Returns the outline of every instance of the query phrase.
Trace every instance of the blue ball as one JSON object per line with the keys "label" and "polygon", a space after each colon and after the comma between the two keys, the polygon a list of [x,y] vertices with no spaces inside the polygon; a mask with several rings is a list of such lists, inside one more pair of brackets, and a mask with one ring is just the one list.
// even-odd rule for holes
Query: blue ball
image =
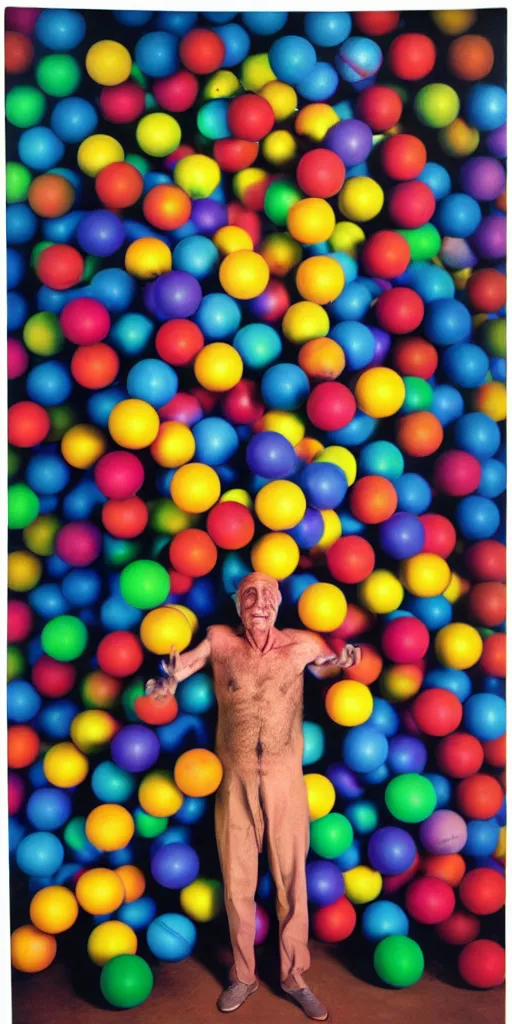
{"label": "blue ball", "polygon": [[463,717],[464,728],[482,742],[499,738],[505,732],[506,722],[505,702],[503,698],[493,693],[477,693],[468,698],[464,706]]}
{"label": "blue ball", "polygon": [[459,419],[464,414],[464,401],[463,397],[459,391],[449,385],[442,384],[435,387],[432,400],[431,411],[440,422],[443,427],[445,427]]}
{"label": "blue ball", "polygon": [[[85,215],[83,211],[73,210],[58,218],[43,220],[41,230],[44,239],[52,242],[66,244],[73,241],[79,224]],[[66,301],[69,301],[69,292],[65,292]]]}
{"label": "blue ball", "polygon": [[171,843],[160,848],[151,858],[151,872],[156,882],[165,888],[172,889],[181,889],[190,884],[198,877],[200,864],[199,858],[195,850],[187,844],[179,843]]}
{"label": "blue ball", "polygon": [[304,18],[304,30],[308,39],[316,46],[328,48],[338,46],[350,35],[352,23],[350,14],[346,12],[333,12],[307,13]]}
{"label": "blue ball", "polygon": [[448,271],[435,265],[422,261],[417,261],[409,266],[405,272],[397,279],[399,284],[413,288],[426,304],[436,300],[446,298],[450,299],[455,297],[455,283]]}
{"label": "blue ball", "polygon": [[302,728],[304,746],[302,760],[303,766],[307,766],[315,763],[323,757],[325,750],[325,738],[323,729],[318,723],[310,721],[304,721]]}
{"label": "blue ball", "polygon": [[48,781],[44,773],[43,762],[45,758],[41,757],[32,764],[28,770],[28,778],[32,787],[35,789],[48,786]]}
{"label": "blue ball", "polygon": [[240,304],[232,297],[223,293],[212,293],[203,297],[196,314],[193,318],[203,333],[206,339],[213,341],[223,340],[234,335],[240,326],[242,315]]}
{"label": "blue ball", "polygon": [[24,244],[32,240],[37,230],[38,223],[38,219],[30,207],[24,203],[15,203],[9,205],[6,210],[6,238],[7,244],[15,246]]}
{"label": "blue ball", "polygon": [[113,594],[101,605],[100,614],[101,623],[107,632],[119,630],[130,630],[136,628],[140,623],[143,617],[143,613],[129,604],[118,594]]}
{"label": "blue ball", "polygon": [[243,62],[250,52],[251,44],[250,36],[242,26],[236,23],[230,23],[221,26],[216,30],[216,34],[221,38],[225,48],[225,55],[221,66],[224,68],[231,68]]}
{"label": "blue ball", "polygon": [[73,388],[73,380],[66,364],[56,360],[47,360],[34,367],[29,373],[26,380],[26,388],[28,397],[33,401],[44,406],[57,406],[63,404],[69,397]]}
{"label": "blue ball", "polygon": [[358,278],[346,284],[340,295],[328,307],[328,312],[333,320],[359,322],[365,317],[371,306],[373,299],[372,293],[366,282]]}
{"label": "blue ball", "polygon": [[182,805],[174,816],[175,820],[186,825],[192,825],[203,817],[207,806],[206,798],[198,797],[185,797]]}
{"label": "blue ball", "polygon": [[[288,14],[284,12],[274,11],[266,11],[262,12],[250,11],[244,11],[241,16],[243,24],[248,28],[251,33],[258,35],[273,35],[278,33],[285,26],[288,19]],[[298,37],[284,37],[293,39]]]}
{"label": "blue ball", "polygon": [[65,790],[52,787],[37,788],[30,796],[26,806],[26,815],[29,822],[36,831],[54,831],[63,827],[70,817],[72,812],[72,799],[69,793]]}
{"label": "blue ball", "polygon": [[316,63],[316,50],[309,41],[300,36],[288,35],[275,40],[271,45],[268,56],[272,70],[279,80],[292,85],[298,85],[312,71]]}
{"label": "blue ball", "polygon": [[426,766],[428,755],[425,743],[417,737],[401,734],[392,737],[389,742],[389,748],[387,764],[393,775],[412,773],[422,774]]}
{"label": "blue ball", "polygon": [[335,862],[341,871],[344,872],[350,870],[362,863],[363,855],[363,849],[360,839],[354,838],[352,845],[345,852],[335,859]]}
{"label": "blue ball", "polygon": [[463,498],[458,502],[455,513],[455,521],[463,537],[469,541],[475,541],[492,537],[500,525],[500,515],[496,504],[490,499],[476,495],[470,495]]}
{"label": "blue ball", "polygon": [[394,706],[386,700],[380,697],[374,697],[372,713],[367,723],[377,729],[389,738],[397,733],[399,728],[400,722],[399,716]]}
{"label": "blue ball", "polygon": [[261,391],[262,399],[269,408],[281,410],[294,411],[304,404],[310,394],[310,388],[308,376],[300,367],[292,363],[279,363],[266,370],[261,381]]}
{"label": "blue ball", "polygon": [[281,584],[281,588],[284,601],[288,604],[295,605],[298,601],[302,593],[311,585],[318,582],[318,578],[311,573],[306,572],[302,573],[295,573],[283,580]]}
{"label": "blue ball", "polygon": [[98,115],[93,105],[86,99],[76,96],[71,96],[59,100],[53,109],[50,121],[51,127],[56,136],[65,144],[78,144],[95,132],[98,121]]}
{"label": "blue ball", "polygon": [[193,714],[201,714],[210,710],[215,705],[215,698],[212,680],[208,673],[201,671],[194,674],[180,684],[177,694],[177,698],[180,711]]}
{"label": "blue ball", "polygon": [[68,603],[63,594],[59,585],[49,582],[41,584],[29,593],[28,598],[28,602],[33,611],[43,619],[48,620],[60,615],[65,614],[70,610]]}
{"label": "blue ball", "polygon": [[312,462],[299,473],[298,483],[304,492],[308,504],[317,509],[323,510],[334,509],[341,504],[348,488],[347,478],[343,470],[333,463],[323,462]]}
{"label": "blue ball", "polygon": [[249,470],[268,479],[282,479],[287,477],[295,471],[297,464],[297,458],[293,446],[282,434],[272,431],[266,431],[253,435],[248,444],[246,451],[246,459]]}
{"label": "blue ball", "polygon": [[70,734],[71,723],[76,716],[80,711],[79,707],[75,702],[65,698],[53,700],[45,705],[39,713],[38,718],[38,726],[47,737],[53,740],[64,740],[68,738]]}
{"label": "blue ball", "polygon": [[247,370],[258,371],[264,369],[280,357],[282,346],[281,340],[277,331],[269,325],[262,323],[251,323],[238,330],[233,341],[233,346],[240,354]]}
{"label": "blue ball", "polygon": [[182,824],[180,825],[173,825],[168,828],[159,836],[154,839],[150,847],[150,857],[153,857],[156,852],[164,846],[173,843],[179,843],[190,844],[191,838],[191,829],[187,826]]}
{"label": "blue ball", "polygon": [[164,31],[154,31],[141,36],[136,44],[134,53],[135,61],[142,73],[153,78],[159,78],[174,74],[179,69],[178,40],[176,36]]}
{"label": "blue ball", "polygon": [[505,89],[497,85],[486,83],[478,83],[471,86],[467,92],[464,105],[465,115],[469,123],[479,131],[488,132],[500,127],[505,123],[507,110],[507,98]]}
{"label": "blue ball", "polygon": [[62,582],[62,593],[71,606],[79,608],[87,607],[93,605],[98,599],[101,593],[102,583],[100,574],[96,570],[88,568],[75,568],[65,576]]}
{"label": "blue ball", "polygon": [[44,831],[37,831],[26,836],[21,841],[16,851],[16,862],[20,870],[27,875],[44,876],[52,875],[61,868],[64,857],[64,848],[60,840],[50,832]]}
{"label": "blue ball", "polygon": [[[93,480],[84,479],[71,491],[66,494],[62,503],[62,511],[66,519],[77,520],[88,519],[96,506],[104,503],[107,499],[99,490]],[[56,568],[60,564],[54,560],[59,556],[52,556],[51,573],[56,576]],[[107,541],[112,541],[116,539],[106,536],[104,540],[106,552],[107,549]],[[59,577],[63,575],[63,571],[59,567],[58,572]],[[69,566],[64,562],[67,571]]]}
{"label": "blue ball", "polygon": [[[228,123],[228,119],[229,101],[222,99],[215,99],[202,104],[198,113],[197,120],[198,128],[205,137],[211,140],[216,140],[227,139],[232,135]],[[205,226],[201,225],[204,231]]]}
{"label": "blue ball", "polygon": [[347,732],[342,744],[343,759],[348,768],[355,772],[369,772],[379,767],[386,761],[388,750],[388,741],[385,735],[376,728],[365,724],[353,727]]}
{"label": "blue ball", "polygon": [[451,181],[449,173],[445,167],[435,162],[427,162],[421,173],[418,175],[418,179],[429,186],[437,202],[443,199],[451,192]]}
{"label": "blue ball", "polygon": [[137,356],[147,348],[154,329],[152,321],[145,315],[134,312],[124,314],[112,325],[109,337],[110,341],[120,353],[129,357]]}
{"label": "blue ball", "polygon": [[336,67],[342,79],[348,83],[355,84],[363,81],[376,74],[382,63],[383,57],[381,47],[373,40],[366,37],[350,36],[341,45],[335,59]]}
{"label": "blue ball", "polygon": [[397,875],[408,869],[414,861],[416,854],[416,847],[413,837],[402,827],[391,825],[378,829],[371,837],[368,844],[368,857],[373,868],[386,875]]}
{"label": "blue ball", "polygon": [[406,599],[406,608],[417,618],[425,624],[430,631],[436,631],[448,624],[452,621],[453,613],[453,606],[443,595],[433,597],[413,597],[411,596]]}
{"label": "blue ball", "polygon": [[306,868],[306,877],[308,901],[319,907],[327,906],[340,898],[344,891],[344,883],[343,876],[335,862],[320,859],[307,863]]}
{"label": "blue ball", "polygon": [[150,21],[153,16],[153,11],[139,11],[135,10],[117,11],[113,10],[114,18],[120,23],[132,27],[139,27]]}
{"label": "blue ball", "polygon": [[236,16],[236,12],[226,11],[221,12],[204,12],[203,16],[204,16],[206,20],[212,23],[217,25],[221,25],[229,22]]}
{"label": "blue ball", "polygon": [[110,852],[107,856],[109,867],[115,868],[133,863],[135,858],[134,853],[133,844],[130,843],[124,848]]}
{"label": "blue ball", "polygon": [[423,549],[425,538],[425,531],[423,525],[418,517],[408,512],[397,512],[387,520],[380,524],[378,532],[379,543],[385,554],[392,558],[400,560],[408,558],[420,553]]}
{"label": "blue ball", "polygon": [[500,826],[496,818],[493,817],[485,820],[471,820],[467,822],[467,840],[461,852],[463,856],[484,857],[491,856],[496,848],[499,838],[500,830]]}
{"label": "blue ball", "polygon": [[176,270],[180,270],[193,275],[199,280],[203,280],[215,271],[219,262],[219,254],[217,248],[212,240],[202,235],[197,234],[178,242],[173,252],[173,266]]}
{"label": "blue ball", "polygon": [[236,430],[227,420],[220,417],[213,416],[200,419],[192,428],[196,444],[194,459],[198,462],[211,466],[221,466],[235,455],[239,446],[239,440]]}
{"label": "blue ball", "polygon": [[120,268],[113,267],[98,271],[92,279],[90,286],[90,296],[103,303],[112,314],[123,313],[131,306],[136,292],[136,282],[128,273]]}
{"label": "blue ball", "polygon": [[443,776],[437,773],[425,773],[425,777],[431,782],[435,789],[437,802],[436,809],[446,808],[450,806],[452,802],[452,796],[453,786],[450,780]]}
{"label": "blue ball", "polygon": [[476,230],[481,220],[482,214],[479,202],[464,193],[452,193],[441,201],[436,211],[435,220],[436,225],[441,234],[457,238],[469,238]]}
{"label": "blue ball", "polygon": [[16,331],[22,328],[29,314],[29,306],[24,296],[14,291],[7,292],[7,325],[8,331]]}
{"label": "blue ball", "polygon": [[26,262],[22,254],[17,249],[7,248],[7,285],[8,289],[15,289],[22,281],[26,271]]}
{"label": "blue ball", "polygon": [[51,129],[41,125],[27,129],[21,135],[18,142],[18,152],[20,161],[32,170],[43,172],[48,171],[59,163],[64,156],[65,148],[63,143]]}
{"label": "blue ball", "polygon": [[59,52],[74,50],[82,41],[86,32],[86,22],[80,11],[65,9],[44,9],[40,13],[35,26],[35,34],[38,41],[48,49]]}
{"label": "blue ball", "polygon": [[472,693],[472,684],[469,675],[464,671],[451,668],[438,668],[428,671],[424,680],[423,687],[427,689],[434,688],[439,688],[449,690],[456,695],[461,702],[465,702]]}
{"label": "blue ball", "polygon": [[360,535],[366,532],[366,524],[362,523],[348,512],[344,511],[339,514],[339,517],[342,528],[342,535]]}
{"label": "blue ball", "polygon": [[118,385],[113,386],[100,390],[90,396],[87,400],[87,411],[89,419],[95,424],[101,427],[107,428],[110,414],[113,408],[120,402],[125,400],[129,395],[124,388]]}
{"label": "blue ball", "polygon": [[147,402],[156,408],[160,408],[172,399],[178,390],[178,377],[175,370],[161,359],[144,359],[135,364],[128,373],[127,380],[127,389],[130,396]]}
{"label": "blue ball", "polygon": [[378,424],[378,420],[358,410],[351,421],[344,427],[336,430],[327,432],[327,438],[330,443],[349,447],[356,447],[363,444],[371,438],[377,429]]}
{"label": "blue ball", "polygon": [[501,435],[499,425],[485,413],[477,412],[472,412],[464,415],[455,423],[454,436],[456,446],[472,454],[481,461],[485,461],[495,455],[501,445]]}
{"label": "blue ball", "polygon": [[124,903],[116,913],[115,918],[123,922],[129,926],[135,931],[141,931],[145,929],[155,917],[157,912],[157,905],[155,900],[149,895],[144,895],[129,903]]}
{"label": "blue ball", "polygon": [[365,445],[360,454],[359,471],[360,476],[369,475],[377,475],[385,477],[395,483],[403,474],[405,466],[404,457],[396,445],[386,440],[379,440]]}
{"label": "blue ball", "polygon": [[324,102],[334,95],[339,85],[339,78],[333,66],[326,62],[319,61],[314,65],[312,69],[297,85],[297,90],[300,96],[311,102]]}
{"label": "blue ball", "polygon": [[9,855],[13,856],[26,833],[28,826],[13,816],[9,816],[8,821],[8,833]]}
{"label": "blue ball", "polygon": [[471,334],[472,324],[470,312],[462,303],[455,299],[446,298],[433,301],[426,306],[423,324],[423,330],[427,340],[438,346],[445,346],[455,344],[466,340]]}
{"label": "blue ball", "polygon": [[187,606],[199,617],[205,617],[213,613],[217,605],[218,597],[214,582],[209,578],[205,577],[195,581],[190,589],[187,593]]}
{"label": "blue ball", "polygon": [[376,943],[392,935],[400,935],[407,936],[409,932],[409,920],[404,910],[396,904],[387,900],[377,900],[364,908],[361,920],[361,932],[368,941]]}
{"label": "blue ball", "polygon": [[478,494],[491,499],[495,498],[504,493],[506,486],[506,465],[497,459],[488,459],[482,465],[482,471],[481,480],[477,492]]}
{"label": "blue ball", "polygon": [[125,241],[125,230],[123,222],[118,215],[109,210],[103,209],[88,213],[80,222],[77,232],[77,240],[81,248],[91,255],[99,257],[107,257],[112,255],[122,247]]}
{"label": "blue ball", "polygon": [[365,325],[356,321],[347,320],[336,325],[330,332],[330,337],[339,344],[345,355],[348,370],[356,371],[364,368],[371,362],[375,353],[375,341],[371,330]]}
{"label": "blue ball", "polygon": [[146,936],[148,946],[152,953],[160,960],[166,962],[179,962],[191,954],[195,946],[197,934],[195,925],[188,917],[177,913],[165,913],[153,919],[149,925]]}
{"label": "blue ball", "polygon": [[109,803],[125,804],[133,795],[137,786],[137,781],[134,775],[117,766],[114,762],[106,760],[100,763],[94,770],[91,777],[91,787],[95,796],[100,802]]}
{"label": "blue ball", "polygon": [[52,452],[42,452],[32,455],[28,463],[25,475],[26,483],[38,494],[51,495],[60,493],[68,484],[71,474],[70,467],[59,454]]}
{"label": "blue ball", "polygon": [[320,540],[324,532],[324,523],[320,511],[315,508],[308,507],[301,521],[293,528],[287,531],[293,538],[301,549],[307,550],[315,546]]}
{"label": "blue ball", "polygon": [[7,691],[7,714],[8,720],[17,723],[24,723],[28,722],[37,715],[42,703],[41,697],[32,684],[25,680],[21,679],[14,679],[8,684]]}

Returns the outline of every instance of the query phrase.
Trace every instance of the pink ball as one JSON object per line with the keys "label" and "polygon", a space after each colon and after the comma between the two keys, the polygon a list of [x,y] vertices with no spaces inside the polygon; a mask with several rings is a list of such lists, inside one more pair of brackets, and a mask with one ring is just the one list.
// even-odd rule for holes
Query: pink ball
{"label": "pink ball", "polygon": [[269,932],[270,924],[270,920],[269,916],[263,907],[256,905],[256,922],[255,945],[259,945],[265,942]]}
{"label": "pink ball", "polygon": [[455,908],[455,893],[447,881],[434,877],[426,876],[414,880],[409,886],[406,892],[405,902],[407,912],[418,922],[431,925],[440,923],[450,917]]}
{"label": "pink ball", "polygon": [[101,553],[102,545],[102,533],[93,523],[79,522],[71,522],[62,527],[56,535],[55,549],[58,556],[70,565],[77,567],[87,566],[96,560]]}
{"label": "pink ball", "polygon": [[467,825],[461,815],[451,809],[440,809],[435,811],[425,820],[421,824],[419,830],[420,839],[426,851],[433,854],[452,854],[459,853],[467,842]]}
{"label": "pink ball", "polygon": [[7,615],[7,642],[15,644],[24,641],[29,636],[32,629],[33,621],[33,614],[29,605],[23,601],[18,599],[10,599],[8,602]]}
{"label": "pink ball", "polygon": [[477,458],[471,454],[460,450],[445,451],[436,461],[433,470],[433,483],[435,488],[445,494],[455,497],[460,497],[468,495],[474,492],[480,484],[481,474],[481,465]]}
{"label": "pink ball", "polygon": [[204,414],[199,400],[194,396],[185,392],[177,392],[171,400],[158,410],[160,419],[164,421],[172,420],[180,422],[190,427],[202,419]]}
{"label": "pink ball", "polygon": [[6,29],[17,31],[28,36],[32,35],[37,21],[41,13],[41,9],[7,7],[5,14],[5,21]]}
{"label": "pink ball", "polygon": [[74,299],[67,303],[60,315],[60,324],[65,337],[77,345],[92,345],[103,341],[109,333],[111,321],[109,312],[103,304],[94,298],[83,297]]}
{"label": "pink ball", "polygon": [[104,455],[95,466],[94,476],[97,487],[108,499],[123,499],[134,496],[144,483],[144,468],[139,458],[131,452],[116,451]]}
{"label": "pink ball", "polygon": [[353,394],[345,385],[335,382],[327,382],[317,385],[312,391],[307,402],[307,414],[313,425],[322,430],[336,430],[346,426],[354,418],[356,411],[356,402]]}
{"label": "pink ball", "polygon": [[8,338],[7,343],[7,367],[8,379],[15,379],[23,375],[28,367],[29,359],[29,354],[23,343],[19,340],[14,338]]}
{"label": "pink ball", "polygon": [[26,786],[22,777],[14,773],[10,772],[8,776],[8,812],[9,816],[16,815],[21,809],[25,800],[26,790]]}
{"label": "pink ball", "polygon": [[382,652],[389,661],[401,664],[414,662],[423,658],[428,650],[430,637],[428,629],[423,622],[413,617],[400,617],[386,624],[382,632]]}

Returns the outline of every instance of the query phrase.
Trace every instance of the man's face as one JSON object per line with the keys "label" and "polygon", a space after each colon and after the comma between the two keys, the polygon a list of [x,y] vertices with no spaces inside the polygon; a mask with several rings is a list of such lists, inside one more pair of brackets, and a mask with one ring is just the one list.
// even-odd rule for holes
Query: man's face
{"label": "man's face", "polygon": [[251,584],[243,590],[240,601],[240,617],[245,629],[252,632],[259,631],[268,631],[276,621],[279,603],[275,588],[262,580]]}

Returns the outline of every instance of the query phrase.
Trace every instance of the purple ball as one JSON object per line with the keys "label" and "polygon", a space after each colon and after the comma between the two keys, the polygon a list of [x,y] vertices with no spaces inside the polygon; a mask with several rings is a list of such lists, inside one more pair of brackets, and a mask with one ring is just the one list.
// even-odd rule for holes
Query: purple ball
{"label": "purple ball", "polygon": [[302,519],[298,525],[292,529],[288,531],[298,544],[299,548],[308,550],[319,542],[324,532],[324,523],[320,511],[315,508],[308,507]]}
{"label": "purple ball", "polygon": [[379,543],[384,553],[395,559],[403,560],[422,552],[425,539],[425,533],[423,525],[418,517],[408,512],[397,512],[387,520],[380,524],[378,533]]}
{"label": "purple ball", "polygon": [[375,342],[375,351],[372,360],[368,365],[368,368],[379,366],[383,364],[391,348],[391,335],[385,331],[378,327],[371,326],[370,329]]}
{"label": "purple ball", "polygon": [[178,318],[188,318],[195,314],[202,300],[202,291],[199,282],[188,272],[172,270],[162,275],[153,282],[144,290],[144,298],[147,310],[162,321]]}
{"label": "purple ball", "polygon": [[421,823],[419,831],[420,839],[426,851],[435,854],[451,854],[461,852],[467,840],[467,826],[462,816],[453,810],[445,809],[435,810],[426,820]]}
{"label": "purple ball", "polygon": [[306,876],[308,900],[319,907],[327,906],[342,897],[344,893],[344,882],[341,870],[333,861],[315,860],[306,865]]}
{"label": "purple ball", "polygon": [[365,787],[361,783],[357,775],[341,762],[336,762],[329,766],[326,772],[327,776],[332,783],[338,795],[350,800],[362,796],[365,791]]}
{"label": "purple ball", "polygon": [[246,450],[246,461],[251,472],[270,479],[282,479],[287,477],[295,470],[297,463],[297,457],[292,445],[283,435],[273,431],[264,431],[251,437]]}
{"label": "purple ball", "polygon": [[397,875],[408,869],[412,864],[416,855],[416,847],[413,837],[403,828],[392,826],[386,826],[375,831],[369,840],[367,852],[370,863],[374,869],[385,875]]}
{"label": "purple ball", "polygon": [[257,904],[256,912],[255,945],[260,945],[265,941],[268,935],[270,926],[270,920],[268,915],[264,909]]}
{"label": "purple ball", "polygon": [[129,772],[145,772],[154,765],[160,755],[160,743],[153,730],[143,725],[134,724],[122,728],[113,739],[111,745],[112,758],[117,766]]}
{"label": "purple ball", "polygon": [[389,742],[389,750],[387,763],[392,774],[423,773],[427,762],[428,756],[426,745],[420,738],[404,734],[400,734],[391,738]]}
{"label": "purple ball", "polygon": [[120,249],[124,243],[126,234],[124,224],[120,217],[111,211],[104,209],[100,209],[85,215],[80,222],[77,232],[77,240],[81,248],[88,254],[99,257],[108,257]]}
{"label": "purple ball", "polygon": [[500,213],[494,213],[483,218],[473,236],[471,242],[479,256],[483,259],[490,260],[504,259],[506,252],[506,217]]}
{"label": "purple ball", "polygon": [[159,884],[168,889],[180,889],[192,883],[198,877],[200,865],[199,858],[195,850],[186,843],[170,843],[161,847],[154,855],[151,860],[151,871],[154,878]]}
{"label": "purple ball", "polygon": [[442,241],[440,257],[447,268],[455,270],[473,267],[477,264],[478,260],[471,247],[465,239],[449,236],[445,236]]}
{"label": "purple ball", "polygon": [[489,152],[495,157],[505,159],[507,154],[507,126],[505,122],[504,124],[486,134],[485,143]]}
{"label": "purple ball", "polygon": [[362,121],[355,119],[346,119],[335,124],[328,132],[325,138],[325,146],[330,150],[336,153],[343,161],[346,167],[354,166],[365,161],[372,149],[373,141],[372,131],[369,126]]}
{"label": "purple ball", "polygon": [[493,201],[504,191],[506,178],[504,166],[492,156],[475,156],[463,162],[460,171],[460,182],[462,190],[478,201]]}
{"label": "purple ball", "polygon": [[192,207],[191,219],[199,233],[209,236],[213,235],[220,228],[228,224],[228,217],[227,210],[224,204],[210,198],[194,200]]}

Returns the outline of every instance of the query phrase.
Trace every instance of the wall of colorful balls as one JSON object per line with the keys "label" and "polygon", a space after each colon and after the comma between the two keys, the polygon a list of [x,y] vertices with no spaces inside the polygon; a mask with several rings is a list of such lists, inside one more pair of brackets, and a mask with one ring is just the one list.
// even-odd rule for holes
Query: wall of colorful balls
{"label": "wall of colorful balls", "polygon": [[[376,982],[401,989],[420,980],[430,948],[453,966],[453,980],[481,989],[502,984],[505,833],[505,166],[504,11],[366,12],[344,13],[92,11],[8,8],[6,15],[8,362],[9,385],[8,738],[13,965],[17,972],[43,971],[77,931],[107,1004],[126,1009],[148,999],[162,963],[191,956],[204,928],[223,926],[222,889],[213,841],[212,806],[223,769],[213,750],[215,703],[211,675],[200,671],[160,704],[144,694],[144,683],[173,644],[180,652],[199,641],[208,623],[236,621],[232,593],[251,566],[279,579],[284,598],[278,623],[316,630],[338,651],[346,641],[361,644],[362,662],[329,685],[305,678],[304,769],[312,819],[307,870],[312,935],[343,956],[359,940]],[[272,880],[263,869],[257,893],[256,942],[265,943],[273,916]]]}

